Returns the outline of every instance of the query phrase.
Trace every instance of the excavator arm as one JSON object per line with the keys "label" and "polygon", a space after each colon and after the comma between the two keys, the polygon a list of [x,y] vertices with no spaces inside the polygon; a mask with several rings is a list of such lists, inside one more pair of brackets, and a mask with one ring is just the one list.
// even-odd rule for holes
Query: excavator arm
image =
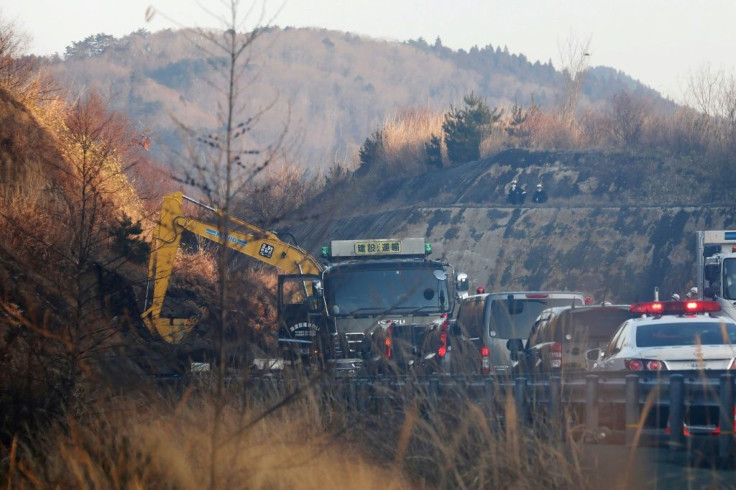
{"label": "excavator arm", "polygon": [[226,235],[218,225],[203,222],[183,216],[182,203],[184,199],[210,210],[222,217],[222,213],[178,192],[164,195],[159,223],[154,231],[148,273],[148,285],[153,287],[150,304],[141,316],[148,329],[169,343],[181,343],[197,322],[197,318],[169,318],[161,317],[164,300],[173,269],[175,256],[180,244],[182,231],[186,230],[243,254],[276,267],[286,274],[320,274],[322,268],[316,259],[304,249],[281,240],[276,233],[264,230],[237,218],[230,217]]}

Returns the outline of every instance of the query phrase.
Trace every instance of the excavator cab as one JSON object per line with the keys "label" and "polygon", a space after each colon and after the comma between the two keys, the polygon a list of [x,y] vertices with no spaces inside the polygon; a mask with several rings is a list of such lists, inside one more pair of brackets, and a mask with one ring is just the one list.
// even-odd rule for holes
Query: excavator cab
{"label": "excavator cab", "polygon": [[324,300],[320,276],[305,274],[285,274],[278,277],[279,344],[284,358],[292,362],[300,362],[306,365],[314,365],[321,357],[321,351],[319,337],[324,320],[322,313]]}

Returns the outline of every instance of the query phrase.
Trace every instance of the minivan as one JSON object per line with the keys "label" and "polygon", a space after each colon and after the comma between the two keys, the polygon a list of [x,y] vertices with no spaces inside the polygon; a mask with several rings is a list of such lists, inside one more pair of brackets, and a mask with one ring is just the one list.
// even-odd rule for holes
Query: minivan
{"label": "minivan", "polygon": [[555,307],[544,310],[534,323],[523,351],[519,356],[516,370],[521,373],[586,371],[592,367],[592,363],[586,359],[586,352],[591,349],[601,349],[605,348],[621,324],[627,320],[641,315],[630,311],[630,305],[626,304],[615,305],[607,303],[596,305]]}
{"label": "minivan", "polygon": [[451,351],[453,371],[461,370],[484,374],[501,374],[510,372],[516,361],[517,356],[529,334],[534,323],[542,311],[550,307],[563,306],[581,306],[590,302],[582,292],[556,291],[514,291],[510,292],[494,292],[468,296],[460,303],[449,348]]}

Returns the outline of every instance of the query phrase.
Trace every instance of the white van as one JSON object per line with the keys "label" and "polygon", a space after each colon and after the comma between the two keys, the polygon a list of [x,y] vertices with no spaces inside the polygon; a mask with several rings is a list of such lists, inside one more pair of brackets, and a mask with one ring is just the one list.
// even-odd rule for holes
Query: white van
{"label": "white van", "polygon": [[557,291],[522,291],[520,292],[496,292],[468,296],[460,304],[451,341],[453,371],[472,371],[484,374],[502,374],[510,371],[515,361],[517,351],[521,351],[535,321],[541,312],[549,307],[580,305],[589,303],[584,294],[579,292]]}

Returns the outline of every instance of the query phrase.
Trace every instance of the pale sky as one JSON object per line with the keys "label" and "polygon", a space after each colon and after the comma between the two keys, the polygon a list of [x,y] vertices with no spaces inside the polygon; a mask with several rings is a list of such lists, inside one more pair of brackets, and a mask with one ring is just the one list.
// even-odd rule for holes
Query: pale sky
{"label": "pale sky", "polygon": [[[421,37],[431,44],[439,36],[444,45],[453,49],[492,46],[508,47],[510,53],[523,54],[531,61],[551,62],[560,69],[564,47],[572,42],[590,42],[590,66],[609,66],[621,71],[677,101],[681,100],[687,79],[705,67],[732,75],[736,64],[736,0],[341,0],[240,0],[242,14],[252,5],[259,7],[248,18],[243,30],[253,26],[260,17],[260,6],[265,4],[266,16],[260,24],[300,27],[320,27],[383,39],[403,41]],[[154,32],[166,28],[189,27],[222,27],[228,25],[219,18],[228,13],[225,0],[0,0],[0,15],[30,36],[29,53],[41,55],[64,53],[66,46],[98,33],[121,37],[141,28]],[[161,13],[147,23],[146,10],[150,5]],[[218,14],[210,16],[206,8]]]}

